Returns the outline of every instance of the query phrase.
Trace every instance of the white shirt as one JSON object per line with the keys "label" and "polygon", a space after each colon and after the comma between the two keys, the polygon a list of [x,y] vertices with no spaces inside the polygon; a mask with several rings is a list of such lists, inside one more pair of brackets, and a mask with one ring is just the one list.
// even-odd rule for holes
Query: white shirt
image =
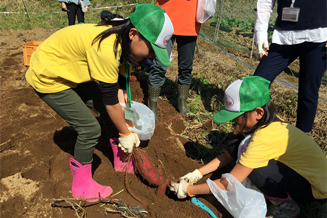
{"label": "white shirt", "polygon": [[[278,30],[274,29],[272,40],[272,42],[281,45],[288,45],[299,44],[305,42],[310,42],[321,43],[327,41],[327,27],[322,28],[302,30]],[[257,0],[257,12],[255,22],[255,37],[256,41],[261,39],[266,40],[268,39],[268,35],[267,30],[268,32],[269,19],[273,10],[276,0]]]}

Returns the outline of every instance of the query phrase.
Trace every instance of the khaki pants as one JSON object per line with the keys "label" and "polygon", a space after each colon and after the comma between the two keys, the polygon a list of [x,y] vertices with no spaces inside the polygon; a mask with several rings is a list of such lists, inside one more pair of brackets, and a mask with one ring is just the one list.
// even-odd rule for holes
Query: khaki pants
{"label": "khaki pants", "polygon": [[107,130],[111,130],[115,128],[111,120],[108,115],[104,104],[103,104],[101,92],[98,84],[94,81],[80,84],[75,88],[55,93],[50,93],[46,94],[37,92],[40,98],[44,101],[57,113],[76,130],[78,134],[74,151],[74,159],[84,165],[92,162],[93,158],[93,152],[100,136],[101,136],[101,127],[96,118],[90,110],[91,109],[103,119]]}

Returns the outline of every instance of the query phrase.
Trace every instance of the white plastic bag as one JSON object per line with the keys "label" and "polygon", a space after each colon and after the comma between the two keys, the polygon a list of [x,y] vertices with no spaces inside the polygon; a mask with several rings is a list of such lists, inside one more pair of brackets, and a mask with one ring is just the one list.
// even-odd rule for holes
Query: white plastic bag
{"label": "white plastic bag", "polygon": [[83,13],[85,13],[85,9],[84,2],[83,0],[79,0],[79,4],[81,5],[81,10],[82,8]]}
{"label": "white plastic bag", "polygon": [[198,23],[203,23],[214,16],[216,7],[216,0],[198,0],[198,4],[197,9],[196,19]]}
{"label": "white plastic bag", "polygon": [[[139,139],[145,141],[145,140],[149,140],[152,136],[154,132],[155,126],[155,117],[154,112],[145,105],[141,103],[133,101],[131,101],[131,108],[135,110],[138,116],[137,115],[138,118],[136,122],[134,122],[135,127],[134,128],[130,128],[130,130],[138,135]],[[124,104],[125,103],[120,103],[123,107],[128,108],[128,103]]]}
{"label": "white plastic bag", "polygon": [[267,208],[265,200],[263,194],[257,191],[250,189],[246,188],[231,174],[227,173],[222,175],[222,178],[224,178],[228,181],[228,185],[227,190],[223,190],[218,187],[214,181],[207,179],[207,183],[211,191],[216,198],[229,212],[233,216],[239,218],[264,218],[267,212]]}

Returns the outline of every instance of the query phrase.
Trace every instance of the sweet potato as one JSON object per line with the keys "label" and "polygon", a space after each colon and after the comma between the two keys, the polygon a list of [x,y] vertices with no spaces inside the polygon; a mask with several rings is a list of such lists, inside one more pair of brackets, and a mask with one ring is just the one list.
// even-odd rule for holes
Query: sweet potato
{"label": "sweet potato", "polygon": [[132,153],[132,155],[133,161],[138,173],[151,185],[158,186],[158,188],[156,192],[156,195],[160,198],[162,198],[165,194],[166,189],[168,184],[172,181],[172,177],[171,179],[164,178],[166,177],[162,175],[162,171],[160,167],[158,168],[154,166],[151,160],[145,152],[139,149],[134,149]]}
{"label": "sweet potato", "polygon": [[151,160],[145,152],[140,150],[141,149],[134,149],[132,154],[133,156],[133,160],[136,168],[139,174],[151,185],[159,186],[159,185],[163,184],[165,180],[160,170],[154,166]]}

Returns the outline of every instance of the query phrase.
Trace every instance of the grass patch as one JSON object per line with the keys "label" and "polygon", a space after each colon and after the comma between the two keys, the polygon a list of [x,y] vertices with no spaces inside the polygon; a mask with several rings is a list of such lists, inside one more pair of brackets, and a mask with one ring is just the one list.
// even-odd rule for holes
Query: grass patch
{"label": "grass patch", "polygon": [[[1,0],[0,5],[0,28],[3,29],[32,29],[36,27],[47,29],[59,29],[68,26],[68,22],[67,13],[62,11],[60,2],[53,0],[41,0],[37,1],[17,0]],[[135,5],[128,6],[129,4],[146,3],[154,3],[154,0],[112,0],[108,1],[102,0],[91,0],[90,12],[85,14],[85,23],[98,23],[100,20],[100,14],[102,10],[108,10],[113,13],[117,13],[123,16],[127,16],[131,14],[131,12]],[[112,7],[110,8],[102,8],[104,7]],[[9,13],[2,13],[7,12]]]}

